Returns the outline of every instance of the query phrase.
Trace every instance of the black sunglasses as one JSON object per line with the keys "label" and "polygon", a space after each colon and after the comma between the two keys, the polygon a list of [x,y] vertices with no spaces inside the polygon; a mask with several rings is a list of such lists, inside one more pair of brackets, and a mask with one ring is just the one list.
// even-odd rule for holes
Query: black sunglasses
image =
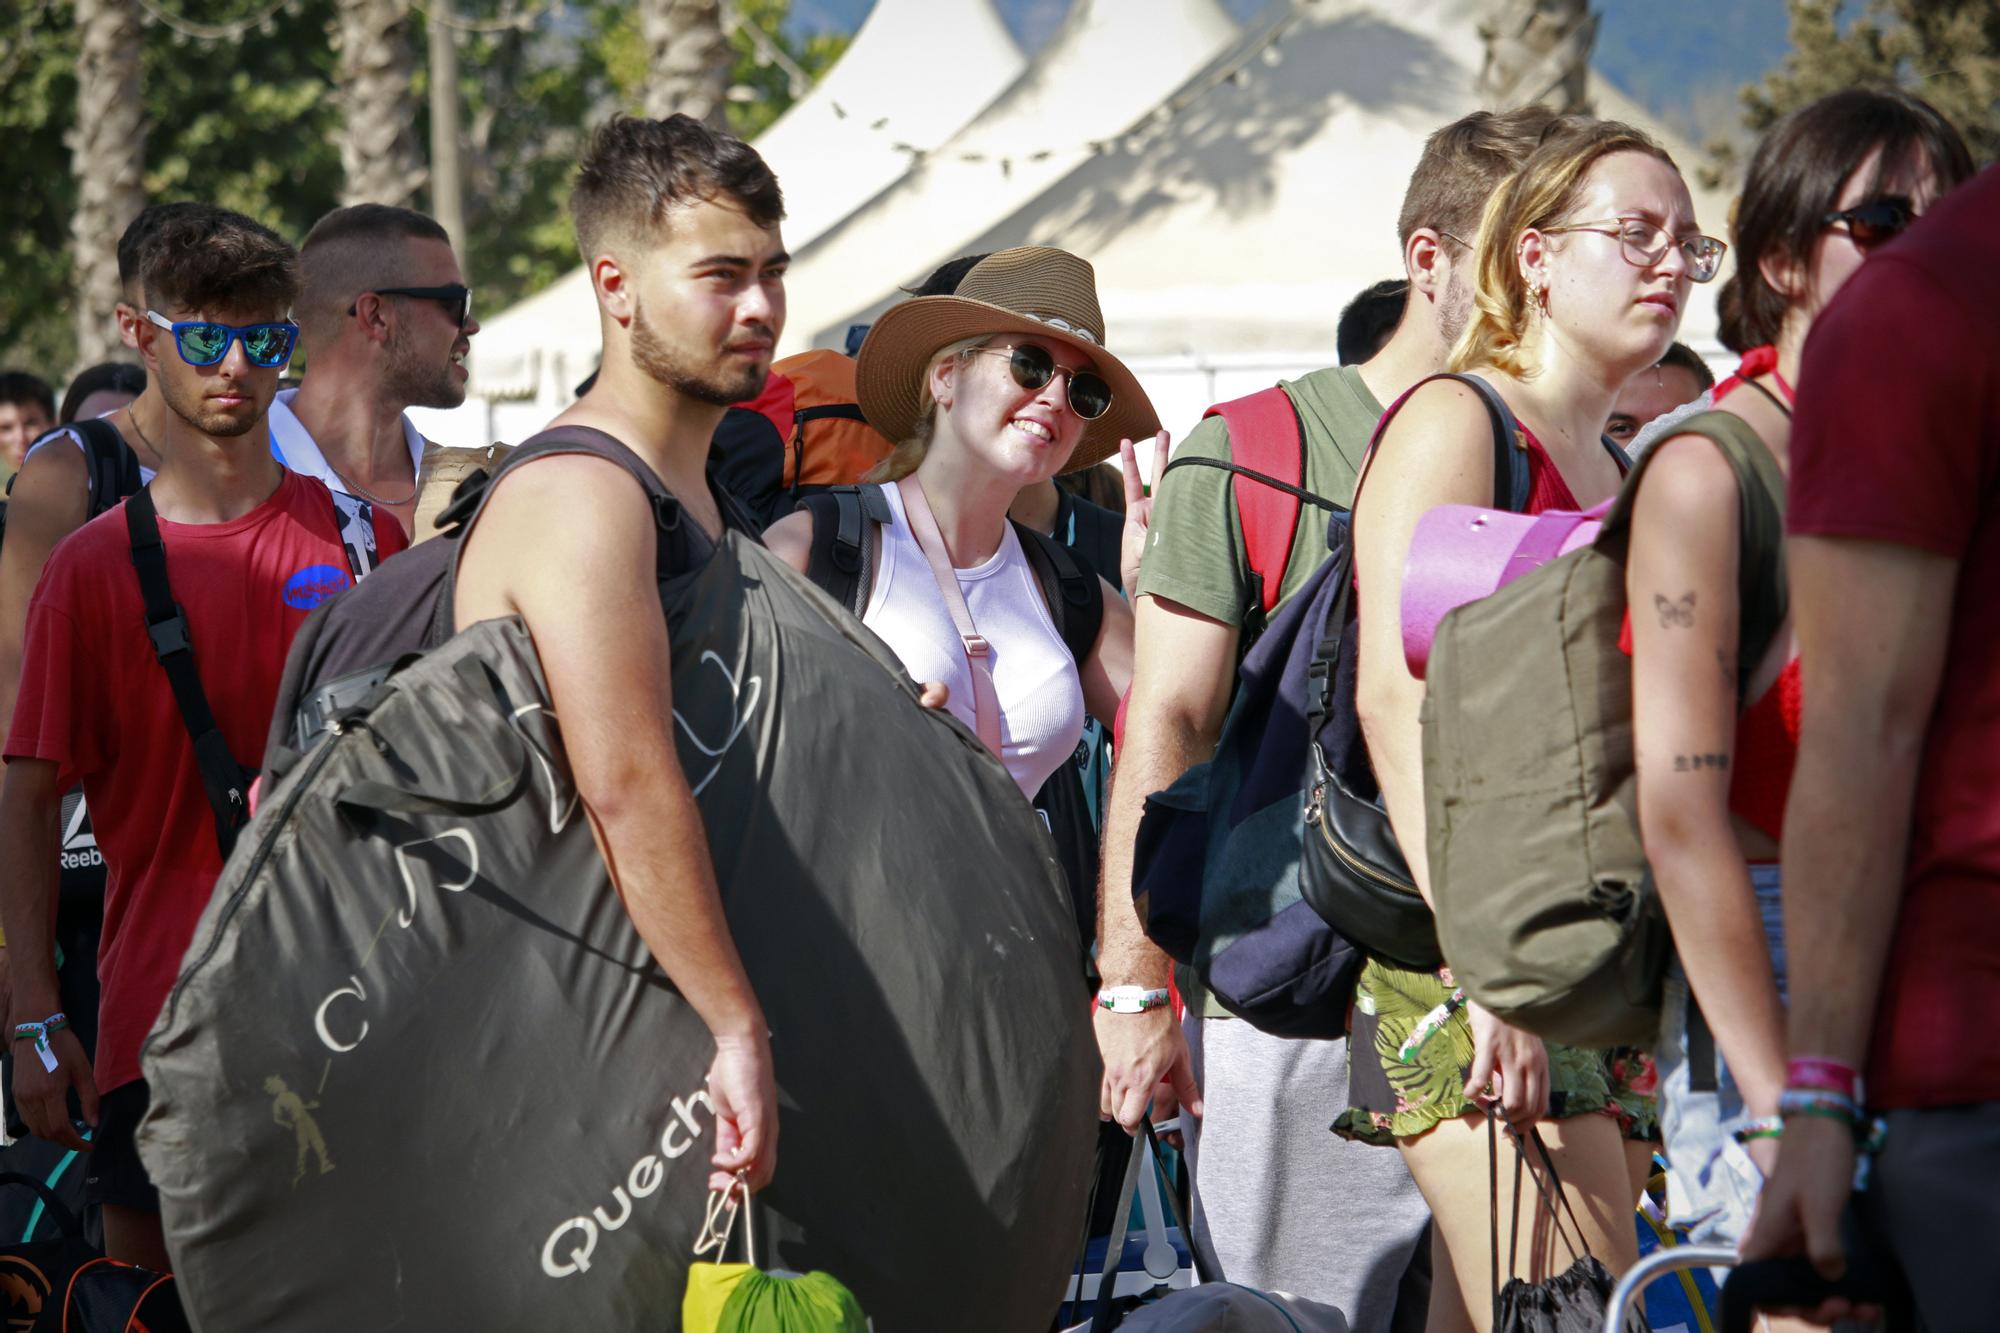
{"label": "black sunglasses", "polygon": [[[1007,358],[1012,379],[1024,389],[1039,390],[1048,385],[1058,370],[1052,355],[1038,344],[1022,344],[1009,349],[974,347],[967,352]],[[1105,415],[1111,406],[1112,392],[1110,385],[1094,372],[1079,369],[1065,371],[1067,399],[1071,410],[1083,420],[1095,420]]]}
{"label": "black sunglasses", "polygon": [[1865,250],[1881,245],[1909,227],[1917,218],[1916,210],[1908,200],[1899,196],[1889,196],[1866,202],[1850,209],[1828,212],[1821,218],[1824,226],[1843,224],[1856,245]]}
{"label": "black sunglasses", "polygon": [[[368,294],[380,296],[403,296],[437,302],[453,315],[454,321],[462,329],[469,320],[471,309],[471,290],[461,283],[442,286],[422,287],[396,287],[371,290]],[[355,315],[358,309],[358,303],[349,307],[348,315]]]}

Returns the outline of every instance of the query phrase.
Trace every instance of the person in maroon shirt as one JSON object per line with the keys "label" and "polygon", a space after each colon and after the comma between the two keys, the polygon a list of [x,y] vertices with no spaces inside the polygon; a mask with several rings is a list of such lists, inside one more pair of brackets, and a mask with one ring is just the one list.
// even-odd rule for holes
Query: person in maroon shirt
{"label": "person in maroon shirt", "polygon": [[1846,1268],[1838,1222],[1851,1190],[1861,1107],[1887,1119],[1863,1214],[1911,1283],[1923,1323],[1934,1333],[1989,1327],[2000,1304],[2000,1266],[1990,1262],[2000,1225],[2000,963],[2000,622],[1990,596],[2000,577],[2000,173],[1990,168],[1936,205],[1920,223],[1872,257],[1823,314],[1805,350],[1789,486],[1790,577],[1805,689],[1799,756],[1784,829],[1785,922],[1792,976],[1783,1139],[1744,1256],[1804,1252],[1829,1279]]}
{"label": "person in maroon shirt", "polygon": [[[251,219],[218,209],[169,221],[147,242],[141,263],[146,308],[137,343],[166,408],[153,441],[161,465],[150,487],[62,539],[50,557],[31,603],[0,802],[0,904],[13,963],[14,1089],[21,1114],[35,1136],[90,1154],[85,1197],[101,1204],[110,1255],[157,1270],[169,1266],[154,1192],[132,1143],[148,1101],[137,1058],[222,867],[222,822],[205,788],[188,730],[150,633],[127,517],[144,500],[154,507],[172,592],[205,698],[232,759],[259,755],[290,639],[313,606],[353,582],[340,507],[321,483],[286,472],[270,453],[265,419],[297,332],[287,316],[299,290],[298,256],[287,242]],[[74,1032],[54,1021],[60,1007],[52,944],[58,799],[77,780],[85,787],[108,874],[98,966],[103,990],[96,1050],[86,1055]],[[394,517],[372,514],[377,551],[386,557],[406,545]]]}

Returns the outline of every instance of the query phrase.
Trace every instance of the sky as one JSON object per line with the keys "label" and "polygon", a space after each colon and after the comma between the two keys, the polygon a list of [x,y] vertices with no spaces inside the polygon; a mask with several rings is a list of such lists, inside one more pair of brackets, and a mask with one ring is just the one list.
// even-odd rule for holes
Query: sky
{"label": "sky", "polygon": [[[1736,90],[1779,62],[1787,48],[1787,24],[1783,0],[1596,0],[1601,20],[1594,60],[1599,70],[1673,128],[1700,142],[1728,131],[1739,118]],[[997,6],[1026,51],[1035,51],[1055,33],[1069,8],[1070,0],[996,0]],[[791,24],[795,31],[854,30],[872,6],[874,0],[792,0]],[[1266,9],[1271,0],[1221,0],[1241,20]]]}

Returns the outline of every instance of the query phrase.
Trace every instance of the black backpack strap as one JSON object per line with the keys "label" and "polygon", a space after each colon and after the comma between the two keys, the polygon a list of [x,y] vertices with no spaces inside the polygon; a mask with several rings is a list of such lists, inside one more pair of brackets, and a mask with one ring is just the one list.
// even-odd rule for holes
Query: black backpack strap
{"label": "black backpack strap", "polygon": [[1054,536],[1056,541],[1070,550],[1086,567],[1094,571],[1115,587],[1120,584],[1124,515],[1058,487],[1059,503]]}
{"label": "black backpack strap", "polygon": [[246,771],[231,754],[207,699],[196,668],[187,619],[174,598],[169,580],[164,546],[158,528],[156,510],[148,488],[142,488],[124,504],[132,557],[144,603],[148,633],[192,743],[197,768],[214,817],[218,845],[226,861],[237,834],[248,820]]}
{"label": "black backpack strap", "polygon": [[[449,517],[458,527],[453,536],[457,543],[425,644],[432,647],[451,637],[455,617],[455,592],[465,541],[496,489],[498,480],[511,468],[555,454],[588,454],[615,463],[626,470],[645,492],[659,533],[663,535],[677,529],[682,518],[682,505],[649,466],[622,442],[605,432],[582,426],[560,426],[542,432],[517,446],[489,477],[475,483],[471,476],[455,490],[452,502],[440,516],[440,525]],[[676,571],[668,570],[669,543],[656,542],[656,573],[662,578]],[[726,527],[730,520],[730,509],[723,507]]]}
{"label": "black backpack strap", "polygon": [[892,522],[892,512],[880,487],[839,486],[801,497],[800,506],[810,516],[812,530],[806,577],[858,617],[864,613],[872,590],[873,574],[870,558],[871,525],[879,526]]}
{"label": "black backpack strap", "polygon": [[1499,391],[1485,379],[1471,374],[1444,373],[1429,378],[1454,380],[1474,389],[1485,402],[1494,431],[1494,506],[1516,514],[1525,511],[1532,485],[1526,452],[1520,441],[1518,421]]}
{"label": "black backpack strap", "polygon": [[1077,666],[1081,667],[1094,649],[1103,622],[1103,583],[1095,571],[1085,567],[1065,545],[1015,521],[1013,524],[1030,565],[1034,571],[1056,627]]}
{"label": "black backpack strap", "polygon": [[139,491],[143,483],[138,457],[115,427],[105,420],[74,421],[63,429],[73,433],[85,454],[89,483],[88,516],[95,517]]}

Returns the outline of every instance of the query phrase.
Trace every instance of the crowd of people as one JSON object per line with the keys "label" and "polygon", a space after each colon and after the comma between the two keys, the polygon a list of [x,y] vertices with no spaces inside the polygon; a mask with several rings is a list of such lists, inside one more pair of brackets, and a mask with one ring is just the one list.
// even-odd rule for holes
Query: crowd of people
{"label": "crowd of people", "polygon": [[[1246,532],[1243,417],[1206,416],[1172,446],[1139,379],[1110,348],[1088,257],[1030,246],[948,263],[872,326],[851,365],[854,404],[883,447],[851,489],[771,500],[731,493],[724,414],[764,393],[786,314],[781,185],[750,146],[686,118],[611,120],[589,142],[571,204],[604,335],[600,373],[551,426],[596,431],[639,457],[683,508],[671,553],[629,472],[588,452],[505,452],[455,571],[454,625],[519,615],[536,643],[574,776],[642,938],[714,1036],[715,1185],[783,1173],[772,1043],[737,949],[677,744],[658,572],[701,565],[728,531],[758,540],[849,608],[994,756],[1059,837],[1062,807],[1084,830],[1065,863],[1093,951],[1104,1120],[1177,1126],[1193,1171],[1193,1243],[1215,1272],[1338,1307],[1354,1330],[1487,1330],[1497,1280],[1545,1281],[1588,1251],[1615,1273],[1637,1261],[1632,1214],[1661,1153],[1674,1221],[1749,1256],[1802,1252],[1834,1276],[1857,1156],[1873,1157],[1867,1231],[1908,1277],[1927,1329],[1976,1328],[2000,1302],[1992,1171],[2000,1168],[2000,913],[1999,639],[1977,591],[2000,559],[2000,190],[1937,111],[1904,92],[1851,90],[1787,115],[1758,146],[1731,219],[1698,218],[1677,163],[1637,128],[1535,108],[1465,115],[1429,136],[1395,224],[1405,272],[1361,293],[1339,320],[1340,363],[1284,383],[1302,449],[1294,530],[1274,554]],[[149,1098],[138,1058],[247,810],[291,641],[310,612],[424,539],[454,465],[404,414],[463,402],[474,305],[444,230],[419,212],[371,204],[336,209],[294,246],[255,220],[202,202],[147,207],[119,243],[118,333],[139,360],[81,371],[62,397],[24,371],[0,375],[0,465],[13,473],[0,553],[0,890],[17,1130],[89,1154],[88,1190],[114,1257],[169,1269],[157,1200],[132,1140]],[[1249,646],[1323,564],[1333,523],[1351,540],[1359,645],[1353,716],[1415,891],[1432,898],[1424,682],[1406,657],[1405,589],[1419,520],[1440,506],[1589,511],[1622,495],[1637,826],[1675,948],[1652,1044],[1572,1048],[1498,1016],[1443,967],[1370,956],[1354,981],[1344,1041],[1274,1036],[1225,1010],[1151,938],[1132,881],[1146,802],[1216,750]],[[1701,412],[1731,415],[1782,475],[1789,539],[1781,560],[1743,546],[1747,490]],[[1489,1194],[1494,1124],[1546,1144],[1550,1190],[1503,1212]],[[1740,360],[1722,383],[1675,338],[1695,285],[1721,280],[1722,341]],[[1511,413],[1527,501],[1509,504],[1487,393]],[[1073,483],[1116,456],[1124,481],[1097,506]]]}

